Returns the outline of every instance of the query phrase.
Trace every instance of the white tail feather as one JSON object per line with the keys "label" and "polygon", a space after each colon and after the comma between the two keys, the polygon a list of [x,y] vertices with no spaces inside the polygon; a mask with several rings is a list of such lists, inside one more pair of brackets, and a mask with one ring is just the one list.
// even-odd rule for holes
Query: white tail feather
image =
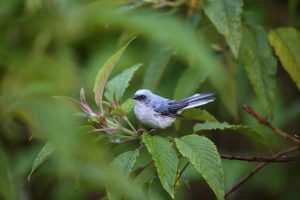
{"label": "white tail feather", "polygon": [[205,100],[201,100],[197,102],[194,102],[190,104],[186,107],[182,108],[185,110],[186,109],[197,107],[211,102],[215,100],[213,99],[207,99]]}

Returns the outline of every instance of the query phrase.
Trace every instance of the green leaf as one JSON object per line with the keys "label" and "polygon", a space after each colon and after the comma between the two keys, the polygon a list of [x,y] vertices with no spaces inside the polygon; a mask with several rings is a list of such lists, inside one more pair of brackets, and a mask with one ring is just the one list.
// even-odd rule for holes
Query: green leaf
{"label": "green leaf", "polygon": [[[136,151],[128,151],[121,154],[115,158],[114,159],[111,164],[115,168],[120,170],[122,174],[126,178],[128,178],[132,169],[133,168],[137,158],[139,155],[139,149],[134,150]],[[110,191],[109,186],[107,186],[107,198],[110,200],[114,200],[120,199],[122,198],[115,194],[111,192]]]}
{"label": "green leaf", "polygon": [[148,166],[145,168],[139,168],[136,170],[138,175],[134,178],[133,182],[137,185],[139,185],[143,187],[146,186],[148,186],[153,177],[156,172],[154,165],[150,164],[150,166]]}
{"label": "green leaf", "polygon": [[240,61],[241,65],[245,68],[249,79],[253,87],[255,93],[259,99],[265,109],[269,115],[272,115],[274,97],[275,83],[275,77],[277,66],[276,58],[272,55],[272,49],[268,42],[268,38],[267,33],[263,28],[259,27],[255,27],[251,28],[245,28],[242,43],[240,51]]}
{"label": "green leaf", "polygon": [[218,31],[223,35],[224,35],[227,42],[231,50],[236,58],[238,57],[238,53],[242,36],[241,21],[242,8],[243,4],[243,0],[206,0],[204,6],[204,10],[209,19],[210,19]]}
{"label": "green leaf", "polygon": [[153,91],[155,91],[160,81],[161,80],[174,52],[174,50],[170,48],[163,48],[157,51],[157,52],[152,59],[152,60],[148,67],[147,68],[144,78],[143,87],[141,88],[147,88]]}
{"label": "green leaf", "polygon": [[208,184],[212,189],[216,195],[217,199],[221,200],[224,199],[224,174],[220,156],[214,143],[207,138],[202,136],[194,135],[190,135],[179,138],[181,139],[176,138],[175,141],[178,149],[183,156],[188,158],[191,163],[195,168],[204,178]]}
{"label": "green leaf", "polygon": [[106,87],[106,91],[104,94],[107,100],[109,100],[111,103],[114,100],[113,95],[115,95],[115,98],[117,102],[119,102],[123,96],[124,93],[126,89],[129,85],[129,83],[132,78],[134,73],[139,69],[142,64],[139,63],[125,70],[120,74],[115,77],[107,83]]}
{"label": "green leaf", "polygon": [[189,109],[185,111],[184,111],[183,115],[184,117],[183,119],[195,120],[204,121],[218,121],[212,114],[205,110],[196,108],[192,108],[194,109]]}
{"label": "green leaf", "polygon": [[193,128],[194,132],[212,130],[221,130],[230,129],[241,133],[257,141],[266,145],[268,145],[268,144],[265,138],[253,128],[248,126],[242,125],[231,125],[226,122],[220,123],[222,122],[206,122],[204,123],[199,123],[195,124]]}
{"label": "green leaf", "polygon": [[188,97],[188,96],[193,94],[204,80],[206,79],[207,75],[207,74],[203,72],[200,68],[196,67],[191,67],[187,69],[186,69],[180,78],[176,86],[174,94],[174,99],[180,100],[181,99]]}
{"label": "green leaf", "polygon": [[148,199],[151,200],[167,200],[171,199],[167,192],[164,190],[158,178],[158,177],[155,176],[152,181],[149,187],[148,192]]}
{"label": "green leaf", "polygon": [[160,181],[164,189],[169,193],[172,198],[174,198],[175,192],[175,184],[176,176],[178,165],[178,160],[176,152],[172,145],[168,140],[163,138],[159,136],[152,136],[148,133],[144,131],[142,138],[143,142],[152,156],[153,159],[155,164]]}
{"label": "green leaf", "polygon": [[126,113],[128,113],[134,108],[135,102],[132,98],[128,99],[121,105],[121,107]]}
{"label": "green leaf", "polygon": [[33,164],[32,169],[28,177],[28,180],[30,180],[31,175],[35,172],[37,168],[49,158],[55,150],[54,146],[49,142],[47,142],[42,149],[38,154]]}
{"label": "green leaf", "polygon": [[125,115],[125,111],[120,107],[113,109],[112,112],[113,115],[124,116]]}
{"label": "green leaf", "polygon": [[126,44],[121,48],[113,55],[112,55],[100,69],[96,77],[93,89],[93,91],[95,95],[95,101],[96,103],[100,108],[101,113],[103,113],[102,101],[103,97],[103,92],[108,78],[119,59],[129,44],[134,38],[133,38]]}
{"label": "green leaf", "polygon": [[269,34],[269,40],[275,51],[280,60],[281,63],[283,67],[289,74],[295,83],[299,90],[300,90],[300,56],[299,58],[300,52],[300,33],[296,30],[292,28],[278,28],[278,29],[270,31]]}
{"label": "green leaf", "polygon": [[112,162],[112,165],[116,167],[116,168],[121,170],[123,175],[127,178],[129,177],[130,172],[131,172],[134,165],[138,156],[139,156],[139,149],[134,150],[136,151],[128,151],[121,154],[115,158],[114,159]]}

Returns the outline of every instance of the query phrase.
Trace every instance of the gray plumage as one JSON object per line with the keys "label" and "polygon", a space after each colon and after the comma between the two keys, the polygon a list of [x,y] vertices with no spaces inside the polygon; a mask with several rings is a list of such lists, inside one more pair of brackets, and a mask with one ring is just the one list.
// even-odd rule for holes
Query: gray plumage
{"label": "gray plumage", "polygon": [[133,98],[135,101],[135,105],[134,110],[135,114],[139,121],[148,126],[152,128],[158,128],[163,129],[171,125],[182,112],[186,109],[197,107],[208,103],[214,101],[213,94],[214,93],[195,94],[192,96],[182,100],[183,101],[178,101],[164,98],[160,96],[154,94],[149,90],[141,89],[136,92]]}

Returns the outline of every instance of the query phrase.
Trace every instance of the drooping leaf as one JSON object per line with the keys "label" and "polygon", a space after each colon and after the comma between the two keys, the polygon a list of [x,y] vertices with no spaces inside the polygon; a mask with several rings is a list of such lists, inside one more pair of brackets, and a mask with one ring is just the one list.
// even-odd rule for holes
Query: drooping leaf
{"label": "drooping leaf", "polygon": [[55,150],[54,146],[49,142],[47,142],[42,149],[38,154],[34,162],[30,173],[28,177],[28,181],[29,180],[31,176],[41,164],[42,164],[52,155]]}
{"label": "drooping leaf", "polygon": [[[115,158],[114,159],[111,164],[112,164],[112,166],[121,171],[122,175],[124,175],[125,178],[128,178],[136,161],[136,160],[139,155],[139,149],[134,150],[136,151],[128,151],[121,154]],[[110,192],[108,186],[107,193],[107,198],[110,200],[114,200],[121,199],[121,197]]]}
{"label": "drooping leaf", "polygon": [[204,4],[204,10],[206,14],[211,21],[219,32],[224,35],[227,42],[231,50],[236,58],[238,57],[238,53],[242,36],[241,21],[242,8],[243,4],[243,0],[207,0]]}
{"label": "drooping leaf", "polygon": [[143,186],[148,186],[151,181],[153,177],[156,172],[155,167],[153,164],[150,164],[150,166],[148,166],[145,168],[141,168],[137,170],[137,171],[141,172],[139,173],[138,174],[133,181],[135,184]]}
{"label": "drooping leaf", "polygon": [[80,102],[75,99],[69,97],[63,96],[53,96],[53,98],[64,101],[69,102],[76,106],[80,106]]}
{"label": "drooping leaf", "polygon": [[148,133],[144,131],[142,138],[143,142],[152,156],[153,159],[155,164],[160,181],[164,189],[169,193],[172,198],[174,198],[175,194],[175,190],[174,192],[175,187],[175,183],[178,164],[178,160],[176,152],[172,145],[168,140],[163,138],[159,136],[152,136]]}
{"label": "drooping leaf", "polygon": [[188,158],[191,163],[195,168],[204,178],[208,184],[214,192],[218,200],[224,199],[224,174],[220,156],[214,143],[207,138],[202,136],[194,135],[189,135],[180,138],[176,138],[175,140],[177,147],[180,152],[184,157]]}
{"label": "drooping leaf", "polygon": [[124,93],[126,89],[129,85],[129,83],[132,78],[134,73],[139,69],[142,64],[140,63],[139,63],[125,70],[120,74],[115,77],[107,83],[106,88],[106,90],[104,94],[107,100],[109,100],[111,103],[114,100],[113,95],[115,95],[115,98],[117,102],[119,102],[123,96]]}
{"label": "drooping leaf", "polygon": [[121,106],[122,109],[127,113],[129,113],[133,108],[135,104],[135,101],[131,98],[129,99],[127,99]]}
{"label": "drooping leaf", "polygon": [[277,66],[276,59],[272,53],[272,49],[268,42],[268,38],[267,33],[263,28],[259,27],[254,27],[252,28],[246,28],[244,31],[240,53],[239,57],[241,65],[245,68],[249,79],[253,87],[255,93],[259,99],[265,109],[269,115],[272,115],[272,107],[274,98],[275,82],[275,77]]}
{"label": "drooping leaf", "polygon": [[194,132],[202,131],[215,130],[221,130],[230,129],[241,133],[261,143],[268,145],[268,144],[265,138],[253,128],[249,126],[241,125],[231,125],[226,122],[210,122],[208,121],[204,123],[199,123],[195,124],[193,128]]}
{"label": "drooping leaf", "polygon": [[96,77],[93,89],[93,91],[95,95],[95,100],[96,104],[100,107],[100,110],[103,114],[102,102],[104,89],[109,76],[111,73],[116,64],[128,45],[134,38],[133,38],[126,44],[121,48],[113,55],[112,55],[100,69]]}
{"label": "drooping leaf", "polygon": [[187,69],[186,69],[179,79],[174,92],[174,99],[179,100],[183,99],[194,93],[203,81],[207,78],[207,74],[198,68],[196,67],[191,67]]}
{"label": "drooping leaf", "polygon": [[162,78],[170,60],[173,54],[173,49],[169,48],[162,48],[162,50],[159,50],[153,57],[151,62],[147,68],[147,71],[146,71],[142,89],[143,88],[147,88],[153,91],[156,89],[159,83]]}
{"label": "drooping leaf", "polygon": [[152,181],[149,187],[148,192],[148,196],[149,200],[169,200],[171,199],[167,192],[164,190],[157,176],[155,176]]}
{"label": "drooping leaf", "polygon": [[300,52],[300,33],[296,30],[292,28],[278,28],[278,29],[270,31],[269,34],[269,40],[279,58],[282,65],[296,84],[296,85],[300,91],[300,56],[299,58]]}
{"label": "drooping leaf", "polygon": [[207,111],[203,109],[193,108],[194,109],[189,109],[185,111],[184,110],[183,116],[184,114],[184,119],[194,120],[205,121],[218,121],[212,114]]}

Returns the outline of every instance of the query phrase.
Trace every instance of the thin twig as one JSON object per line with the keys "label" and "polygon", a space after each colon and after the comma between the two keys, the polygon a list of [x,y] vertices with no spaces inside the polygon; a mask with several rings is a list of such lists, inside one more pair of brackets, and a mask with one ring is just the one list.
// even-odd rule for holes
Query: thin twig
{"label": "thin twig", "polygon": [[133,125],[131,123],[125,115],[124,118],[123,118],[133,131],[136,133],[137,131]]}
{"label": "thin twig", "polygon": [[190,162],[188,161],[184,166],[180,172],[177,178],[177,180],[180,180],[181,177],[188,166],[189,166]]}
{"label": "thin twig", "polygon": [[194,13],[197,8],[198,8],[197,4],[197,0],[190,0],[190,2],[188,10],[188,16],[191,17]]}
{"label": "thin twig", "polygon": [[279,163],[283,163],[287,162],[298,161],[300,160],[300,156],[296,156],[283,158],[279,158],[275,159],[272,157],[248,157],[232,155],[220,154],[222,155],[220,155],[222,159],[233,160],[245,161],[250,162],[264,162]]}
{"label": "thin twig", "polygon": [[[270,163],[271,162],[264,162],[259,164],[254,168],[243,178],[239,181],[225,194],[225,198],[227,197],[235,191],[240,187],[256,173],[261,169]],[[295,151],[299,149],[299,146],[295,146],[284,150],[280,152],[279,152],[273,156],[273,160],[274,160],[283,156],[287,154]]]}
{"label": "thin twig", "polygon": [[268,120],[264,118],[259,114],[252,108],[248,105],[243,105],[243,109],[248,113],[251,115],[258,121],[265,126],[269,128],[275,133],[281,137],[294,143],[299,146],[300,146],[300,140],[297,138],[292,136],[277,128],[272,125]]}
{"label": "thin twig", "polygon": [[154,162],[154,160],[150,160],[148,163],[138,169],[138,171],[136,175],[136,178],[141,172],[142,174],[143,169],[144,170]]}
{"label": "thin twig", "polygon": [[119,130],[121,129],[117,127],[113,127],[111,128],[98,128],[91,131],[94,132],[101,132],[114,131]]}

